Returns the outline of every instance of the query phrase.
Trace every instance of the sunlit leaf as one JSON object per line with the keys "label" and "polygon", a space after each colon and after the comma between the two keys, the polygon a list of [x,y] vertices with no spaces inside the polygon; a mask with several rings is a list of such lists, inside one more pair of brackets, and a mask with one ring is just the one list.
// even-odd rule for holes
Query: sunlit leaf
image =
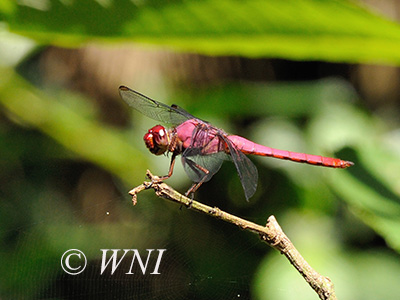
{"label": "sunlit leaf", "polygon": [[91,40],[114,41],[127,41],[161,45],[180,50],[215,55],[239,55],[253,57],[275,57],[302,60],[321,60],[355,62],[379,62],[395,64],[400,63],[400,27],[395,23],[370,12],[350,1],[342,0],[319,1],[315,0],[292,0],[288,1],[270,0],[237,1],[233,0],[211,1],[135,1],[125,0],[103,1],[86,0],[80,1],[67,1],[50,0],[46,1],[25,1],[13,10],[5,10],[4,18],[12,31],[35,38],[41,42],[70,46],[75,46]]}

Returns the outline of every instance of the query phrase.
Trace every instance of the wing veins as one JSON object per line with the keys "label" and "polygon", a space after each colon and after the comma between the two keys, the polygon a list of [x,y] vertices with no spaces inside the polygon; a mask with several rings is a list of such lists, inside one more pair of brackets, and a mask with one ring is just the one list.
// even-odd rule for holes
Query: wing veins
{"label": "wing veins", "polygon": [[177,125],[182,123],[189,119],[196,118],[190,114],[180,107],[169,106],[165,104],[152,99],[125,86],[121,86],[119,89],[120,96],[128,105],[145,115],[157,121],[174,125]]}

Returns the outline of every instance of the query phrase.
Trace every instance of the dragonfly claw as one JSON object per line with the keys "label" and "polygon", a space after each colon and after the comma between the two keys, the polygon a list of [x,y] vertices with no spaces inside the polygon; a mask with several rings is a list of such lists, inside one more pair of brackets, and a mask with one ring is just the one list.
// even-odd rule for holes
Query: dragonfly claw
{"label": "dragonfly claw", "polygon": [[186,197],[190,198],[190,200],[187,206],[187,208],[191,208],[193,202],[194,196],[194,192],[193,192],[189,189],[185,194]]}

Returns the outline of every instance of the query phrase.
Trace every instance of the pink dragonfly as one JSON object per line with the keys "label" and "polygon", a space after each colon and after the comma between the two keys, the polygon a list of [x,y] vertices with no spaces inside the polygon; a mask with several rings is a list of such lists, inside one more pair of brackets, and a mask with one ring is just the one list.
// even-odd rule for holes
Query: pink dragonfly
{"label": "pink dragonfly", "polygon": [[256,190],[258,179],[258,173],[256,167],[245,154],[251,154],[271,157],[333,168],[346,168],[353,165],[353,162],[339,159],[275,149],[258,144],[237,135],[229,135],[222,130],[205,121],[195,117],[176,105],[168,106],[145,96],[124,86],[120,86],[119,92],[123,100],[130,106],[147,116],[157,121],[174,125],[168,130],[160,125],[153,126],[144,136],[144,142],[152,154],[159,155],[171,152],[172,156],[169,171],[167,175],[160,177],[160,180],[164,180],[172,176],[176,155],[182,155],[182,163],[187,174],[194,183],[185,195],[193,194],[204,182],[208,182],[220,168],[224,160],[232,160],[237,170],[247,200],[252,197]]}

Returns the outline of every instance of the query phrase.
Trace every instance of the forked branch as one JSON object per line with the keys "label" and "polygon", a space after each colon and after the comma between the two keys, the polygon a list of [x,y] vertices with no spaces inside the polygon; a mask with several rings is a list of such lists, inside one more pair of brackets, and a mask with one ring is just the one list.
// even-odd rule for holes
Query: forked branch
{"label": "forked branch", "polygon": [[188,198],[179,193],[166,184],[161,181],[148,170],[147,173],[150,182],[145,182],[141,185],[131,190],[129,193],[132,197],[133,204],[136,205],[137,201],[137,194],[145,189],[153,188],[158,196],[174,202],[176,202],[193,210],[204,213],[227,222],[234,224],[239,227],[253,232],[259,234],[260,238],[275,249],[281,252],[290,262],[309,284],[319,296],[320,299],[327,300],[333,300],[337,299],[335,293],[333,284],[328,277],[323,276],[314,270],[300,254],[283,231],[273,215],[268,218],[265,227],[235,216],[225,212],[216,207],[211,207]]}

